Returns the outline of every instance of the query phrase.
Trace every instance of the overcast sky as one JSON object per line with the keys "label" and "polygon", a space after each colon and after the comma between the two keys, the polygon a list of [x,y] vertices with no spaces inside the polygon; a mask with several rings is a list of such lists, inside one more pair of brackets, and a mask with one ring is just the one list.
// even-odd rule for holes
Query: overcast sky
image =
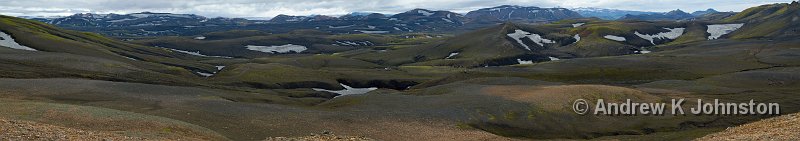
{"label": "overcast sky", "polygon": [[477,9],[502,5],[518,5],[525,6],[574,8],[579,7],[591,7],[646,11],[664,12],[676,9],[681,9],[688,12],[712,8],[722,11],[740,11],[749,7],[765,4],[790,2],[793,0],[0,0],[0,14],[15,16],[64,16],[79,13],[132,13],[145,11],[196,14],[209,17],[260,17],[269,18],[279,14],[296,15],[341,15],[353,12],[374,12],[392,14],[418,8],[423,8],[433,10],[447,10],[462,13]]}

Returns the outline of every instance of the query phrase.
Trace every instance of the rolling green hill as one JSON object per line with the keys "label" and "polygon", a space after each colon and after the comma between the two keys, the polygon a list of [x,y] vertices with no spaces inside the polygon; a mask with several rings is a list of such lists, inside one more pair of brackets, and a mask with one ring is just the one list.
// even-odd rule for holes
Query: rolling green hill
{"label": "rolling green hill", "polygon": [[790,37],[800,35],[800,5],[797,1],[790,3],[785,3],[764,5],[747,9],[733,16],[723,19],[724,22],[729,22],[744,23],[745,25],[741,29],[731,33],[730,37],[738,39],[757,38],[784,37]]}
{"label": "rolling green hill", "polygon": [[[653,50],[662,45],[686,43],[705,40],[705,32],[702,23],[669,22],[633,21],[605,21],[594,19],[578,19],[576,20],[566,20],[550,24],[538,25],[530,25],[514,23],[507,23],[496,26],[462,34],[443,40],[422,45],[395,50],[384,53],[354,55],[353,58],[359,59],[386,65],[406,65],[415,66],[420,65],[472,67],[497,66],[519,64],[520,60],[538,62],[555,60],[551,58],[574,58],[612,56],[643,53],[648,49]],[[673,29],[679,29],[674,32],[676,36],[672,38],[660,37],[653,37],[650,41],[636,34],[649,35],[668,34]],[[615,36],[627,40],[619,41],[607,38],[607,36]]]}
{"label": "rolling green hill", "polygon": [[138,45],[108,38],[92,33],[63,30],[40,22],[5,16],[0,16],[0,31],[9,35],[19,44],[32,48],[38,51],[26,51],[3,48],[5,65],[16,65],[20,66],[3,68],[4,76],[23,78],[48,77],[78,77],[109,80],[132,81],[151,83],[181,83],[185,85],[192,84],[183,78],[197,77],[196,72],[211,72],[216,70],[213,65],[199,62],[205,58],[190,55],[159,48]]}

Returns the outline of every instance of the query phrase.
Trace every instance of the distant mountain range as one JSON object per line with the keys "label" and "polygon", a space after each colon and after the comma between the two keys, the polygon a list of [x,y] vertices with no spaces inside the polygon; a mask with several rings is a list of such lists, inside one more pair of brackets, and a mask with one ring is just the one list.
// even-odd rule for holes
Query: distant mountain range
{"label": "distant mountain range", "polygon": [[[191,14],[179,14],[146,12],[127,14],[95,14],[87,13],[55,18],[37,17],[25,17],[69,29],[95,32],[110,36],[123,37],[154,36],[177,36],[196,35],[211,32],[231,30],[258,30],[276,33],[283,33],[298,29],[315,29],[335,33],[398,33],[421,32],[446,32],[463,31],[486,27],[509,21],[528,23],[544,23],[567,19],[573,19],[587,17],[596,17],[608,20],[618,19],[631,20],[685,20],[711,13],[719,13],[715,10],[698,11],[691,14],[678,10],[664,13],[595,8],[576,8],[572,9],[560,8],[544,8],[527,6],[503,5],[495,7],[478,9],[465,14],[461,14],[449,11],[437,11],[425,9],[415,9],[400,13],[390,15],[379,13],[356,12],[341,16],[314,15],[308,16],[279,15],[268,20],[260,20],[240,18],[226,18],[222,17],[212,18]],[[710,17],[711,18],[724,17],[729,15]]]}
{"label": "distant mountain range", "polygon": [[47,18],[29,17],[29,18],[69,29],[96,32],[106,35],[113,36],[133,37],[138,36],[167,36],[196,35],[209,32],[237,29],[252,30],[260,30],[268,32],[283,33],[298,29],[314,29],[336,33],[397,33],[420,32],[450,32],[457,31],[463,28],[476,28],[485,27],[508,21],[535,22],[545,23],[565,19],[582,18],[580,14],[565,8],[546,8],[504,5],[495,7],[481,9],[469,12],[465,15],[449,11],[439,11],[424,9],[415,9],[400,13],[389,15],[378,13],[370,13],[358,12],[336,17],[324,15],[303,16],[279,15],[268,20],[250,20],[242,18],[209,18],[192,14],[180,14],[147,12],[127,14],[77,14],[65,17],[53,18]]}
{"label": "distant mountain range", "polygon": [[619,19],[621,20],[672,20],[679,20],[690,19],[696,16],[693,15],[685,12],[679,9],[678,10],[674,10],[669,12],[663,13],[658,13],[639,15],[631,15],[629,14],[624,16]]}
{"label": "distant mountain range", "polygon": [[577,8],[569,9],[576,12],[586,17],[595,17],[606,20],[615,20],[626,15],[637,15],[652,14],[656,14],[657,12],[634,11],[628,10],[609,9],[601,8],[594,8],[588,7],[590,8]]}
{"label": "distant mountain range", "polygon": [[141,12],[143,13],[124,14],[126,15],[114,14],[93,14],[89,13],[81,14],[76,14],[71,16],[52,19],[38,19],[50,24],[62,26],[84,26],[107,27],[117,27],[140,26],[193,26],[218,25],[245,23],[249,21],[247,19],[239,18],[207,18],[202,16],[191,14],[154,13],[150,12]]}
{"label": "distant mountain range", "polygon": [[[679,9],[668,12],[652,12],[642,11],[620,10],[616,9],[594,8],[573,8],[571,10],[581,14],[582,16],[587,17],[595,17],[606,20],[667,20],[680,20],[703,19],[708,19],[703,17],[709,14],[713,14],[722,13],[718,11],[713,9],[709,9],[702,11],[697,11],[690,13],[685,12]],[[724,15],[731,15],[736,13],[730,12]]]}

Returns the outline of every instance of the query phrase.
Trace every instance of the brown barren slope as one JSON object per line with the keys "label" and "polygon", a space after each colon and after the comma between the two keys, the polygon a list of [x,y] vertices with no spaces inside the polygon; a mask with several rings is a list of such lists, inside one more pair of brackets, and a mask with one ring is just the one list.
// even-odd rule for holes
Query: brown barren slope
{"label": "brown barren slope", "polygon": [[791,114],[762,120],[755,122],[746,124],[736,127],[729,128],[722,132],[711,134],[696,140],[701,141],[733,140],[800,140],[800,113]]}
{"label": "brown barren slope", "polygon": [[17,120],[9,120],[0,118],[0,140],[43,140],[41,141],[50,140],[146,140],[146,138],[132,137],[120,134],[117,134],[109,132],[102,132],[88,131],[77,129],[69,128],[34,122]]}

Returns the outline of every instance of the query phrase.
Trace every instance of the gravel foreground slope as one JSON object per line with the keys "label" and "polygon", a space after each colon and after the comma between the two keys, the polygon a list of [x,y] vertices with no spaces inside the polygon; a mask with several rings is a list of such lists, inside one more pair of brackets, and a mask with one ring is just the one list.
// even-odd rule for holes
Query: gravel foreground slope
{"label": "gravel foreground slope", "polygon": [[314,135],[299,137],[270,137],[264,140],[265,141],[377,141],[377,140],[361,136],[343,136],[332,134],[312,134]]}
{"label": "gravel foreground slope", "polygon": [[711,134],[696,140],[701,141],[733,140],[800,140],[800,113],[796,113],[767,119],[751,123],[746,124],[736,127],[729,128],[722,132]]}
{"label": "gravel foreground slope", "polygon": [[63,127],[28,121],[12,120],[0,119],[0,140],[144,140],[144,138],[131,137],[112,133],[104,132],[87,131],[76,129]]}

